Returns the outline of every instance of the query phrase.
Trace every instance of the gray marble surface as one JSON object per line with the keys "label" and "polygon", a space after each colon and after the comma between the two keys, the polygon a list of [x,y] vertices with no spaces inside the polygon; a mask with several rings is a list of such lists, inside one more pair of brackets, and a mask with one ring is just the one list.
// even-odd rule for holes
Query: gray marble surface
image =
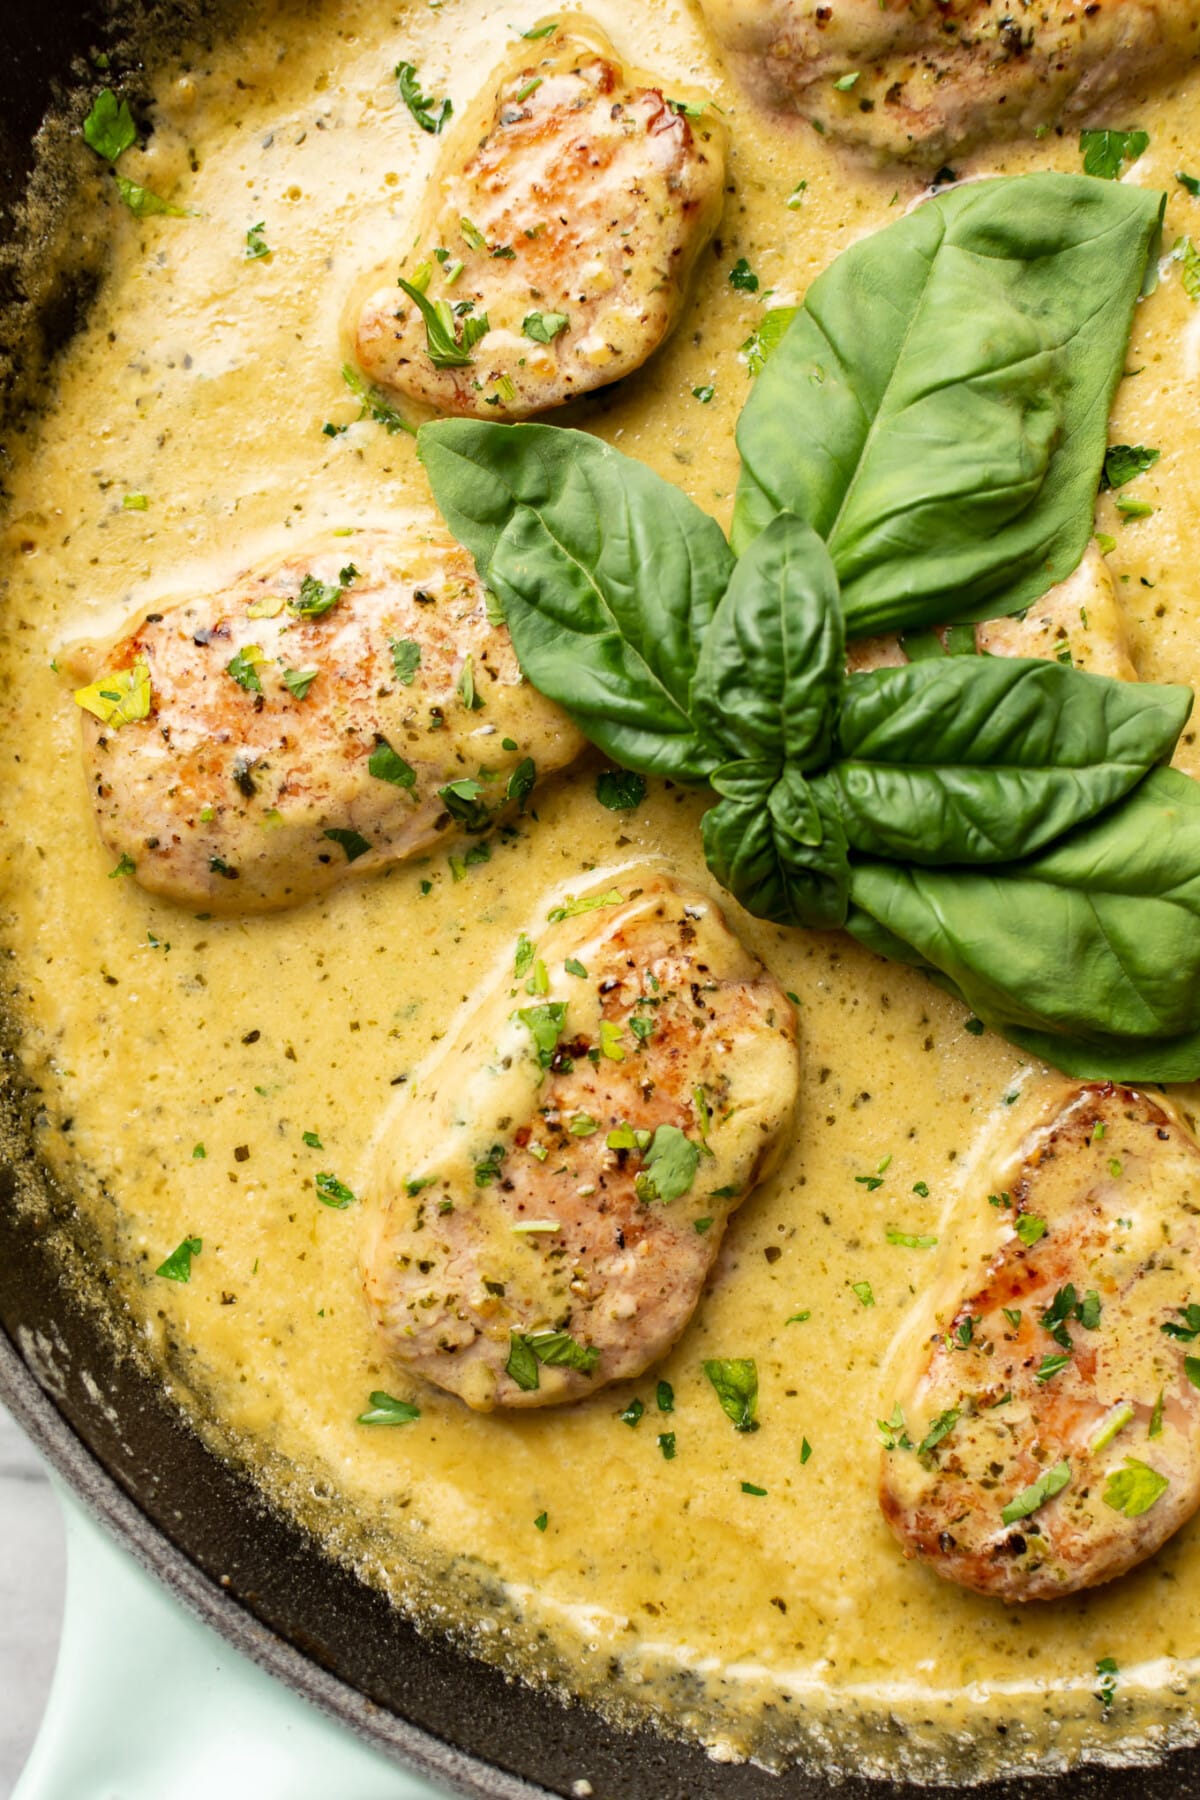
{"label": "gray marble surface", "polygon": [[61,1623],[65,1570],[64,1530],[58,1504],[38,1457],[10,1416],[0,1406],[0,1800],[8,1800],[36,1732],[50,1684]]}

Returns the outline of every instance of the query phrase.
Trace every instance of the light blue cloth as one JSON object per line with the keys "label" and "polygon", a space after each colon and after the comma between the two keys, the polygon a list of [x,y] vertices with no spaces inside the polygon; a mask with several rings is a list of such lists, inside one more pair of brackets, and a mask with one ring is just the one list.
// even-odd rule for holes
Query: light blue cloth
{"label": "light blue cloth", "polygon": [[405,1771],[250,1662],[192,1616],[66,1496],[61,1494],[67,1521],[68,1569],[66,1610],[59,1660],[42,1728],[12,1800],[437,1800],[447,1791]]}

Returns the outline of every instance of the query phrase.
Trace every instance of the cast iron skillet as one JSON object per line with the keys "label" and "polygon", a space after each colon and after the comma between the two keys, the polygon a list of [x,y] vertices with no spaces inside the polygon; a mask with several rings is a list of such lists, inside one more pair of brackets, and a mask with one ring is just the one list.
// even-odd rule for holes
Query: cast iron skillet
{"label": "cast iron skillet", "polygon": [[[243,1652],[383,1750],[464,1794],[508,1800],[571,1796],[573,1784],[585,1778],[598,1800],[814,1800],[836,1794],[847,1800],[905,1800],[912,1787],[857,1779],[838,1786],[797,1768],[779,1777],[750,1766],[714,1764],[699,1749],[658,1736],[650,1727],[623,1734],[591,1711],[520,1684],[400,1618],[381,1595],[331,1561],[297,1525],[269,1511],[248,1478],[210,1454],[131,1358],[116,1358],[97,1313],[64,1278],[55,1238],[72,1228],[72,1204],[39,1171],[36,1110],[25,1106],[24,1140],[0,1169],[0,1395],[69,1485],[125,1546],[188,1606]],[[59,82],[70,84],[73,60],[102,39],[98,0],[57,0],[42,9],[0,0],[0,230],[7,227],[30,165],[30,142]],[[1149,1800],[1168,1792],[1177,1800],[1200,1800],[1200,1751],[1177,1753],[1157,1769],[1091,1769],[954,1791],[987,1800]],[[61,339],[71,330],[86,296],[69,288],[59,293],[47,328]],[[6,1099],[20,1098],[12,1047],[4,1052]],[[18,1177],[33,1182],[35,1206],[14,1205]],[[83,1376],[103,1370],[105,1393]],[[172,0],[181,14],[191,14],[191,0]]]}

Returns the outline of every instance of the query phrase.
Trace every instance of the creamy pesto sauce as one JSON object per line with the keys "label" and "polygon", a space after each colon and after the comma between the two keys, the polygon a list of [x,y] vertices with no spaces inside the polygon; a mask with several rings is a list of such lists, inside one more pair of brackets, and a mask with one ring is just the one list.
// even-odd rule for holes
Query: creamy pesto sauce
{"label": "creamy pesto sauce", "polygon": [[[1185,1528],[1147,1568],[1087,1598],[1021,1611],[966,1595],[904,1561],[875,1506],[879,1419],[892,1409],[888,1355],[915,1296],[968,1265],[988,1182],[963,1175],[981,1135],[1013,1120],[1004,1098],[1040,1078],[1006,1045],[965,1031],[962,1011],[920,978],[879,962],[839,935],[787,933],[727,910],[746,940],[800,999],[804,1084],[794,1143],[782,1170],[738,1212],[693,1325],[661,1369],[561,1412],[483,1417],[422,1389],[420,1422],[390,1431],[355,1424],[370,1390],[415,1391],[381,1361],[359,1291],[359,1211],[319,1205],[313,1177],[330,1169],[360,1194],[371,1136],[389,1099],[556,888],[592,869],[648,856],[708,888],[696,827],[702,803],[658,783],[631,818],[599,807],[589,767],[547,785],[519,835],[457,881],[444,855],[275,918],[201,921],[109,876],[82,778],[76,709],[49,662],[60,646],[323,531],[353,532],[429,506],[411,441],[366,422],[327,438],[358,411],[340,379],[342,303],[364,272],[402,250],[438,147],[400,105],[390,70],[402,56],[460,111],[536,6],[448,0],[436,10],[345,0],[296,13],[257,13],[237,42],[162,75],[151,147],[120,167],[196,216],[137,222],[113,204],[109,278],[14,474],[0,736],[5,777],[4,936],[15,955],[26,1065],[45,1091],[45,1152],[123,1262],[130,1306],[174,1390],[212,1441],[253,1465],[266,1490],[404,1605],[421,1606],[454,1570],[482,1652],[708,1743],[717,1755],[778,1761],[803,1748],[834,1764],[973,1768],[1133,1748],[1190,1728],[1200,1530]],[[775,298],[793,300],[840,249],[916,199],[917,177],[849,162],[802,123],[765,119],[729,81],[694,9],[601,0],[594,14],[630,60],[711,92],[728,115],[732,144],[726,216],[674,339],[643,373],[572,416],[647,461],[727,523],[737,468],[731,432],[750,380],[736,353],[762,308],[726,280],[743,255]],[[1188,471],[1199,452],[1200,314],[1172,270],[1140,311],[1112,434],[1164,453],[1136,490],[1157,512],[1123,527],[1108,497],[1100,505],[1142,675],[1196,682],[1200,513]],[[1200,89],[1193,79],[1108,121],[1150,130],[1153,145],[1134,178],[1171,189],[1167,244],[1200,220],[1172,173],[1200,167]],[[762,1430],[738,1436],[701,1375],[705,1356],[757,1358]],[[1079,166],[1073,141],[965,159],[959,173]],[[204,1239],[188,1286],[151,1273],[187,1234]],[[1096,1699],[1095,1661],[1113,1655],[1121,1668],[1111,1720]],[[887,1228],[940,1236],[935,1252],[889,1246]],[[246,231],[262,219],[270,260],[245,260]],[[658,1375],[676,1391],[669,1421],[654,1406]],[[617,1416],[636,1392],[648,1410],[633,1430]],[[673,1429],[678,1455],[665,1462],[655,1436]],[[1180,763],[1200,774],[1191,730]]]}

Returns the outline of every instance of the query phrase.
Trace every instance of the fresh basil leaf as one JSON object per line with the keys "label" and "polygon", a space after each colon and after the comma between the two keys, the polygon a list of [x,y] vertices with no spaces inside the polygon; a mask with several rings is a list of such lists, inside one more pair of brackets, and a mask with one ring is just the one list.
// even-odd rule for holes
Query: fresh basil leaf
{"label": "fresh basil leaf", "polygon": [[848,910],[849,870],[845,835],[837,809],[829,805],[819,783],[808,784],[798,771],[788,770],[773,783],[774,772],[767,764],[730,764],[714,772],[713,782],[724,798],[704,815],[701,828],[707,863],[715,878],[753,914],[777,923],[829,929],[844,924]]}
{"label": "fresh basil leaf", "polygon": [[732,555],[716,522],[652,471],[588,434],[556,427],[445,420],[421,427],[418,449],[448,528],[472,552],[482,580],[499,595],[522,670],[542,693],[562,704],[606,755],[633,768],[688,781],[702,780],[723,758],[693,717],[691,691],[701,641],[733,571]]}
{"label": "fresh basil leaf", "polygon": [[706,1360],[703,1365],[704,1372],[716,1393],[722,1409],[738,1431],[751,1432],[759,1428],[756,1416],[758,1392],[758,1374],[755,1360],[748,1358]]}
{"label": "fresh basil leaf", "polygon": [[394,676],[398,682],[405,686],[411,686],[421,662],[422,654],[420,642],[410,639],[392,639],[390,645]]}
{"label": "fresh basil leaf", "polygon": [[1018,611],[1076,568],[1086,546],[1107,433],[1107,421],[1139,292],[1165,201],[1157,192],[1052,172],[966,184],[938,194],[913,213],[849,248],[813,283],[798,314],[757,381],[737,427],[744,476],[734,517],[733,543],[740,552],[763,523],[767,505],[802,516],[826,539],[841,581],[849,635]]}
{"label": "fresh basil leaf", "polygon": [[522,334],[532,341],[548,344],[569,327],[569,316],[563,313],[551,311],[545,312],[534,311],[525,316],[522,326]]}
{"label": "fresh basil leaf", "polygon": [[506,1372],[520,1389],[527,1391],[536,1391],[540,1385],[540,1373],[537,1359],[527,1337],[515,1331],[510,1331],[510,1353],[506,1363]]}
{"label": "fresh basil leaf", "polygon": [[600,1351],[597,1347],[582,1345],[567,1332],[553,1332],[541,1332],[527,1336],[526,1341],[540,1363],[550,1366],[563,1366],[578,1370],[590,1376],[600,1361]]}
{"label": "fresh basil leaf", "polygon": [[400,787],[410,789],[415,785],[416,772],[383,737],[378,737],[368,761],[368,771],[372,776]]}
{"label": "fresh basil leaf", "polygon": [[1130,1520],[1142,1516],[1161,1498],[1170,1485],[1169,1478],[1139,1459],[1127,1455],[1122,1469],[1109,1473],[1103,1495],[1104,1503]]}
{"label": "fresh basil leaf", "polygon": [[1200,785],[1172,769],[1156,769],[1118,806],[1024,862],[983,869],[929,869],[871,860],[852,864],[849,930],[874,950],[933,969],[975,1014],[1025,1048],[1066,1072],[1100,1079],[1191,1080],[1200,1073]]}
{"label": "fresh basil leaf", "polygon": [[1040,660],[943,658],[857,675],[848,684],[838,728],[838,759],[816,785],[828,786],[852,851],[922,864],[1007,862],[1032,855],[1125,796],[1150,769],[1169,757],[1192,709],[1191,689],[1112,681]]}
{"label": "fresh basil leaf", "polygon": [[810,526],[786,512],[774,520],[740,558],[704,637],[693,690],[692,709],[712,737],[728,745],[731,758],[773,760],[803,773],[828,762],[844,677],[845,649],[836,575],[824,544]]}

